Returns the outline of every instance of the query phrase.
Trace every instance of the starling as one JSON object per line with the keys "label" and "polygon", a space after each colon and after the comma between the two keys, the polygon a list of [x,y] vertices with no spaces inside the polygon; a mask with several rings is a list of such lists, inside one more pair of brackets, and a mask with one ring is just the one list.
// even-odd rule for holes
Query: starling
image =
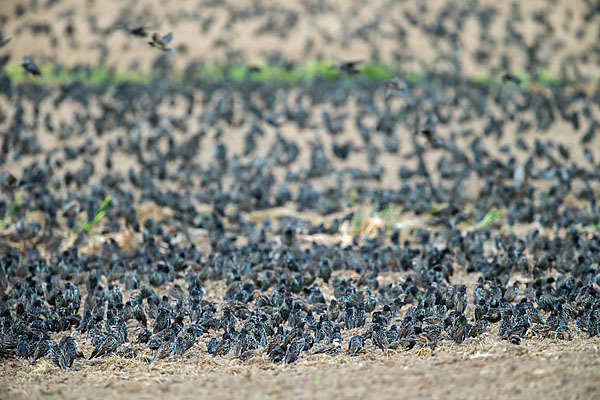
{"label": "starling", "polygon": [[360,73],[360,70],[356,67],[364,61],[360,60],[357,60],[359,61],[355,61],[341,62],[337,67],[338,69],[348,74],[349,75],[355,75]]}
{"label": "starling", "polygon": [[37,342],[37,343],[34,349],[33,355],[31,363],[33,365],[39,359],[43,357],[47,354],[49,349],[50,341],[46,339],[42,339]]}
{"label": "starling", "polygon": [[157,32],[152,35],[152,41],[148,42],[151,46],[168,53],[175,53],[175,50],[171,48],[167,48],[167,45],[171,42],[172,38],[172,33],[170,32],[164,36],[160,36]]}
{"label": "starling", "polygon": [[430,142],[432,141],[436,133],[438,122],[438,118],[436,113],[431,113],[427,118],[422,126],[421,125],[420,131],[428,140]]}
{"label": "starling", "polygon": [[110,335],[99,338],[89,359],[91,359],[113,353],[117,350],[118,344],[118,340],[113,336]]}
{"label": "starling", "polygon": [[10,42],[12,38],[8,37],[10,38],[4,39],[0,39],[0,48],[4,47],[6,45]]}
{"label": "starling", "polygon": [[285,356],[285,364],[289,364],[294,362],[298,359],[300,354],[304,349],[305,345],[305,341],[304,337],[295,337],[290,344],[287,349]]}
{"label": "starling", "polygon": [[408,94],[408,87],[406,82],[397,77],[395,77],[385,82],[385,86],[384,97],[386,100],[391,97],[396,96],[403,96]]}
{"label": "starling", "polygon": [[340,354],[341,350],[341,343],[338,341],[335,342],[330,344],[322,347],[314,351],[312,354],[323,354],[336,355]]}
{"label": "starling", "polygon": [[139,332],[137,339],[137,342],[140,343],[148,343],[151,337],[151,331],[148,329],[144,327],[142,327]]}
{"label": "starling", "polygon": [[338,319],[340,312],[340,308],[337,301],[336,300],[332,298],[329,305],[328,310],[328,317],[331,321],[335,321]]}
{"label": "starling", "polygon": [[348,351],[351,357],[352,356],[356,356],[362,350],[364,343],[364,336],[362,335],[354,335],[350,340],[348,344]]}
{"label": "starling", "polygon": [[208,354],[214,355],[215,353],[215,351],[219,343],[219,340],[215,338],[211,338],[207,344],[207,350]]}
{"label": "starling", "polygon": [[153,334],[156,334],[170,327],[171,324],[170,319],[169,311],[163,308],[159,312],[159,314],[156,319],[153,328]]}
{"label": "starling", "polygon": [[269,360],[273,361],[274,362],[279,362],[283,360],[286,356],[286,348],[279,345],[277,345],[270,351],[269,356]]}
{"label": "starling", "polygon": [[503,72],[501,76],[503,83],[512,82],[518,86],[520,86],[522,82],[522,80],[514,74],[509,72]]}
{"label": "starling", "polygon": [[572,340],[572,333],[570,329],[567,325],[560,325],[556,330],[556,337],[561,340]]}
{"label": "starling", "polygon": [[512,302],[515,300],[519,293],[519,288],[521,283],[519,281],[515,281],[513,285],[507,288],[505,293],[504,295],[504,299],[508,302]]}
{"label": "starling", "polygon": [[382,351],[386,351],[389,346],[389,342],[388,337],[385,330],[380,326],[382,325],[377,325],[374,329],[372,333],[372,340],[373,344],[380,348]]}
{"label": "starling", "polygon": [[83,353],[78,347],[76,343],[74,337],[68,336],[61,340],[59,345],[63,353],[66,363],[67,367],[72,367],[73,363],[76,358],[85,358]]}
{"label": "starling", "polygon": [[165,358],[173,353],[175,348],[175,343],[172,339],[168,339],[163,341],[162,342],[156,351],[151,361],[150,360],[150,364],[153,364],[156,360],[160,360]]}
{"label": "starling", "polygon": [[23,63],[21,64],[24,69],[26,73],[36,76],[42,76],[42,74],[39,68],[32,58],[26,55],[23,59]]}
{"label": "starling", "polygon": [[60,346],[53,341],[49,343],[48,355],[52,363],[58,367],[63,369],[67,369],[67,362],[63,352]]}
{"label": "starling", "polygon": [[225,356],[230,350],[232,345],[232,341],[230,336],[228,332],[225,332],[221,341],[217,345],[213,354],[213,357],[217,356]]}
{"label": "starling", "polygon": [[115,28],[117,29],[121,29],[126,31],[130,34],[137,37],[145,37],[148,35],[147,28],[146,26],[141,26],[129,27],[120,25]]}
{"label": "starling", "polygon": [[27,359],[31,356],[31,351],[30,344],[26,339],[22,338],[17,344],[17,352],[20,358]]}

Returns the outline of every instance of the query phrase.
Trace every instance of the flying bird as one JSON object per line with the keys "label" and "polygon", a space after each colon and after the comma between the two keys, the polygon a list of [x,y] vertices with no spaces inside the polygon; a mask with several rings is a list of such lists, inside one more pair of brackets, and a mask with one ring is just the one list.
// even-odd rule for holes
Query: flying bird
{"label": "flying bird", "polygon": [[172,38],[172,33],[170,32],[164,36],[160,36],[157,32],[152,35],[152,41],[148,42],[151,46],[168,53],[175,53],[175,50],[171,48],[167,48],[167,45],[171,42]]}
{"label": "flying bird", "polygon": [[356,67],[363,62],[362,60],[358,60],[356,61],[352,61],[342,62],[336,67],[340,70],[348,74],[349,75],[355,75],[360,73],[360,70]]}

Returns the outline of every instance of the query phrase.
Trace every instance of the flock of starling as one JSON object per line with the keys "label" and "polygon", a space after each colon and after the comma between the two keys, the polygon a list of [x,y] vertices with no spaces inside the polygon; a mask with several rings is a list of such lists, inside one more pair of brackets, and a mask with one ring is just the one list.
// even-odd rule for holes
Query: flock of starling
{"label": "flock of starling", "polygon": [[[184,358],[193,347],[213,357],[261,358],[288,365],[311,355],[336,356],[435,350],[441,344],[470,342],[484,335],[518,345],[527,340],[565,340],[597,336],[600,329],[600,208],[595,201],[600,179],[597,130],[600,89],[597,84],[588,91],[569,83],[523,89],[520,77],[504,72],[498,85],[476,83],[458,75],[435,75],[416,85],[397,77],[383,83],[357,79],[361,63],[352,61],[338,65],[346,79],[312,82],[299,87],[252,82],[206,81],[191,77],[183,83],[154,78],[151,82],[89,85],[77,82],[48,87],[40,80],[16,83],[0,72],[0,98],[12,108],[0,111],[0,218],[0,284],[0,361],[18,358],[34,364],[44,358],[64,370],[108,355],[154,362]],[[368,204],[377,214],[394,207],[425,221],[422,227],[404,228],[401,223],[353,233],[349,241],[338,240],[343,229],[359,220],[355,205]],[[299,213],[255,219],[250,214],[283,206]],[[150,46],[170,54],[170,35],[153,34]],[[217,280],[225,288],[221,299],[215,300],[205,288]],[[139,210],[148,203],[168,213],[147,217]],[[22,67],[32,75],[42,75],[39,67],[27,56]],[[170,70],[170,59],[161,54],[154,65],[156,71]],[[94,251],[85,245],[99,235],[108,238]],[[318,224],[303,216],[306,211],[329,218]],[[124,28],[134,36],[146,37],[146,27]],[[100,215],[95,230],[83,229],[81,221],[94,221]],[[117,233],[134,235],[134,243],[119,242]],[[69,117],[57,117],[66,103],[72,107]],[[555,131],[563,129],[569,143],[557,140]],[[39,140],[38,131],[54,138],[51,144]],[[494,209],[502,221],[485,221]],[[99,214],[98,208],[105,198],[111,199]],[[468,275],[475,285],[459,282]],[[325,235],[330,241],[306,239]],[[9,166],[22,165],[20,174]]]}

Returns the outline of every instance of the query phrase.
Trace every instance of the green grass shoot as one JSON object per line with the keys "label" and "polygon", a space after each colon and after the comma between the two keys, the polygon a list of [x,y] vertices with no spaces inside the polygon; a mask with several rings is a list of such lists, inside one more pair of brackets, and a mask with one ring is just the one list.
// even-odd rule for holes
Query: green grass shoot
{"label": "green grass shoot", "polygon": [[469,229],[470,230],[484,229],[488,227],[493,223],[499,218],[505,214],[504,210],[502,210],[492,207],[478,223],[471,226]]}
{"label": "green grass shoot", "polygon": [[8,223],[10,219],[14,213],[21,200],[22,192],[18,192],[15,196],[15,197],[5,215],[0,222],[0,229],[3,229]]}
{"label": "green grass shoot", "polygon": [[106,197],[101,204],[95,214],[92,220],[84,224],[82,228],[82,231],[87,232],[93,228],[104,216],[104,209],[107,207],[111,200],[111,196],[106,196]]}

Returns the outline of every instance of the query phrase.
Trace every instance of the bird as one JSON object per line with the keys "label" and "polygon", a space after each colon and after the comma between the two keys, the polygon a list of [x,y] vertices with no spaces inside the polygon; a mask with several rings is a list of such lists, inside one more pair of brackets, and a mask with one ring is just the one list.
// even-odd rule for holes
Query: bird
{"label": "bird", "polygon": [[364,61],[361,60],[358,60],[354,61],[343,61],[336,67],[340,70],[348,74],[349,75],[355,75],[360,73],[360,70],[356,67]]}
{"label": "bird", "polygon": [[501,78],[504,84],[505,83],[511,82],[519,86],[520,86],[523,80],[514,74],[509,72],[504,72],[501,74]]}
{"label": "bird", "polygon": [[379,325],[374,328],[374,329],[372,333],[372,340],[373,344],[380,348],[381,350],[385,352],[389,346],[389,340],[386,334],[386,331]]}
{"label": "bird", "polygon": [[431,142],[436,133],[438,122],[438,118],[436,113],[430,113],[424,123],[420,128],[420,132]]}
{"label": "bird", "polygon": [[304,349],[305,345],[305,341],[304,337],[295,337],[290,344],[287,349],[285,356],[285,364],[289,364],[294,362],[298,359],[300,354]]}
{"label": "bird", "polygon": [[231,336],[226,331],[221,341],[219,342],[214,350],[213,357],[220,356],[224,356],[228,353],[231,348],[232,343]]}
{"label": "bird", "polygon": [[129,27],[125,25],[119,25],[114,28],[117,29],[121,29],[126,31],[130,34],[134,36],[140,37],[144,37],[148,36],[147,27],[142,25],[140,26]]}
{"label": "bird", "polygon": [[361,334],[353,336],[349,341],[348,346],[348,351],[350,355],[351,356],[357,356],[362,349],[364,344],[364,336]]}
{"label": "bird", "polygon": [[522,284],[518,281],[515,281],[513,285],[507,288],[505,293],[504,295],[504,299],[508,302],[513,302],[515,299],[519,294],[520,288],[520,284]]}
{"label": "bird", "polygon": [[165,358],[171,354],[174,353],[175,346],[175,342],[170,338],[169,339],[162,341],[162,342],[156,351],[151,361],[150,360],[150,364],[153,364],[156,360],[160,360]]}
{"label": "bird", "polygon": [[74,338],[70,336],[67,336],[60,341],[59,345],[63,353],[66,363],[67,367],[72,367],[73,363],[76,358],[85,358],[84,354],[78,347],[76,343]]}
{"label": "bird", "polygon": [[405,81],[397,77],[395,77],[390,79],[385,82],[384,99],[388,100],[387,99],[393,96],[403,96],[408,94],[408,87]]}
{"label": "bird", "polygon": [[89,359],[91,359],[112,353],[116,351],[118,346],[118,342],[116,338],[111,335],[100,338],[94,347],[95,347]]}
{"label": "bird", "polygon": [[0,39],[0,48],[4,47],[6,45],[10,42],[12,38],[10,37],[5,39]]}
{"label": "bird", "polygon": [[25,71],[25,72],[35,76],[38,76],[42,77],[42,74],[39,68],[32,58],[28,56],[24,56],[26,57],[23,57],[23,63],[21,64]]}
{"label": "bird", "polygon": [[219,343],[219,340],[215,338],[211,338],[209,342],[207,344],[207,350],[208,354],[210,354],[214,356],[215,354],[216,349]]}
{"label": "bird", "polygon": [[60,346],[53,341],[49,342],[49,347],[48,354],[50,359],[53,364],[62,369],[67,369],[67,363],[63,352]]}
{"label": "bird", "polygon": [[168,53],[175,53],[175,50],[171,48],[167,48],[167,46],[171,41],[173,36],[171,32],[169,32],[169,33],[163,36],[161,36],[157,33],[153,33],[152,37],[152,41],[148,42],[151,46]]}

